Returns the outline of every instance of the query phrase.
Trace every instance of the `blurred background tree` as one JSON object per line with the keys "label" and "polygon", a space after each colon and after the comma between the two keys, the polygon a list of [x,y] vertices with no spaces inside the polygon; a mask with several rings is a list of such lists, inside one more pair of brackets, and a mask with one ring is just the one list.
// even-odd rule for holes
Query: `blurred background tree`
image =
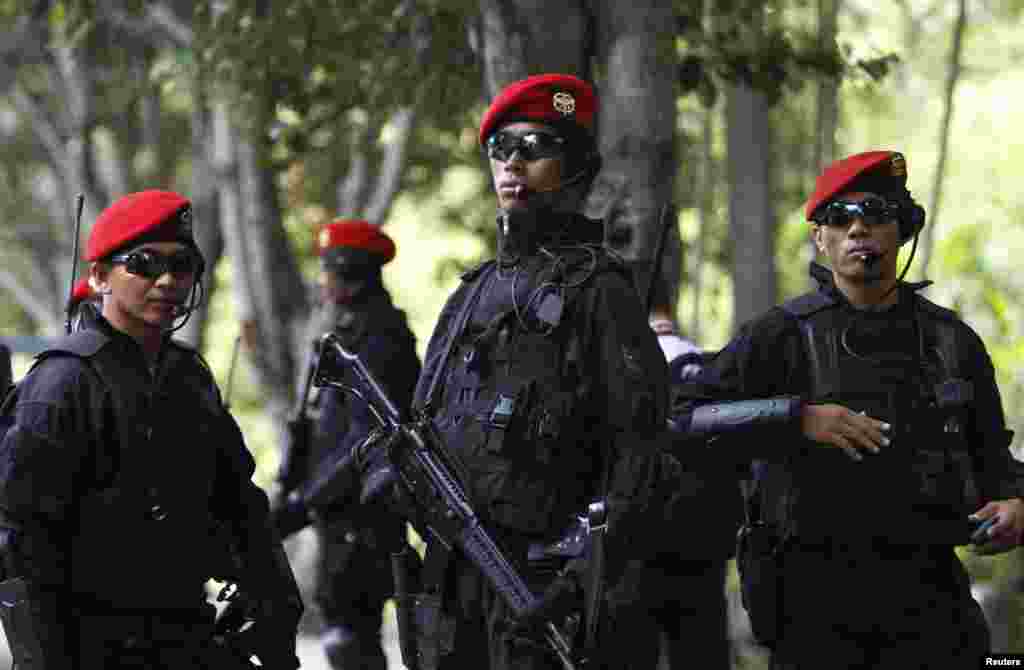
{"label": "blurred background tree", "polygon": [[[292,405],[314,313],[312,241],[316,226],[336,216],[359,216],[385,226],[398,242],[399,258],[385,269],[385,280],[408,314],[422,349],[458,269],[488,254],[493,240],[493,196],[475,132],[487,100],[512,79],[544,71],[568,71],[595,81],[603,102],[598,128],[605,165],[588,202],[588,213],[605,221],[607,242],[646,275],[663,208],[670,212],[670,244],[663,270],[677,296],[682,327],[708,350],[722,345],[742,320],[807,287],[806,264],[813,256],[801,207],[820,168],[839,156],[879,146],[907,153],[911,188],[930,214],[910,276],[936,279],[928,296],[960,310],[987,342],[997,369],[1011,429],[1024,413],[1022,281],[1014,263],[1024,249],[1024,198],[1016,187],[1023,139],[1015,129],[1014,102],[1024,79],[1020,0],[901,0],[887,5],[860,0],[658,0],[551,4],[540,0],[173,0],[92,2],[0,0],[0,194],[5,222],[0,234],[0,336],[57,334],[71,260],[74,196],[86,194],[83,236],[99,211],[121,194],[145,188],[170,188],[189,194],[196,206],[200,243],[210,263],[207,307],[181,333],[205,353],[223,382],[236,335],[246,343],[232,402],[268,486],[276,466],[281,423]],[[1019,556],[968,562],[991,590],[997,643],[1007,650],[1024,651],[1018,604]]]}

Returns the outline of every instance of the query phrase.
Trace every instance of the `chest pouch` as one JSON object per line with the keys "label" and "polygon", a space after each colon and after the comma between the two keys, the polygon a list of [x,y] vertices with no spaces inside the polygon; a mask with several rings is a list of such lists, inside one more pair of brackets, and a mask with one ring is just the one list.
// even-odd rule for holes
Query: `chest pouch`
{"label": "chest pouch", "polygon": [[913,469],[918,483],[918,504],[930,507],[936,506],[949,509],[958,515],[976,503],[978,499],[965,432],[968,408],[973,399],[973,385],[968,380],[950,379],[934,385],[935,395],[928,407],[916,413],[909,429],[908,442],[911,448]]}

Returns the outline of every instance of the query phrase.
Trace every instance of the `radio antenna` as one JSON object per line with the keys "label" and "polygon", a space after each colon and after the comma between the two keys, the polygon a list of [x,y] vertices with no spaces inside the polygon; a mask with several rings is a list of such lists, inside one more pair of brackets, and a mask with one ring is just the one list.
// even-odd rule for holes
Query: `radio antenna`
{"label": "radio antenna", "polygon": [[73,295],[76,279],[77,264],[78,260],[81,223],[84,204],[84,194],[78,193],[76,200],[76,213],[74,225],[73,244],[73,251],[71,263],[70,279],[66,306],[65,333],[70,335],[72,327],[72,315]]}

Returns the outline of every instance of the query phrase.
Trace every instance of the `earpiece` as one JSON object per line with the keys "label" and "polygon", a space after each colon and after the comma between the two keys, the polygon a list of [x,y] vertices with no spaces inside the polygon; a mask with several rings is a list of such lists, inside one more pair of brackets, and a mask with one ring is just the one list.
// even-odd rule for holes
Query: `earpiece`
{"label": "earpiece", "polygon": [[905,205],[901,205],[900,210],[900,215],[898,221],[899,229],[902,243],[908,241],[924,227],[926,220],[926,213],[923,207],[912,200],[908,200]]}

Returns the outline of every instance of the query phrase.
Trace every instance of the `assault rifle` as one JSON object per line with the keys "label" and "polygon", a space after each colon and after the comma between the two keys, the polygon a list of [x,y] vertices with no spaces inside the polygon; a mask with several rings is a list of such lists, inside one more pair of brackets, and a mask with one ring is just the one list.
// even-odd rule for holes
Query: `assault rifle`
{"label": "assault rifle", "polygon": [[[458,462],[453,458],[428,417],[416,412],[402,412],[387,396],[380,384],[357,354],[347,351],[333,332],[321,337],[319,358],[314,383],[319,386],[329,386],[352,394],[362,399],[380,424],[388,459],[397,474],[397,483],[414,505],[417,518],[412,522],[423,537],[429,534],[448,548],[458,547],[502,597],[518,620],[535,620],[545,605],[533,592],[485,528],[471,505],[465,487],[466,478]],[[545,620],[542,627],[545,640],[565,670],[577,670],[586,660],[575,658],[563,632],[549,620]],[[350,460],[337,465],[353,471]],[[354,387],[347,384],[352,378],[344,374],[346,369],[352,372]]]}

